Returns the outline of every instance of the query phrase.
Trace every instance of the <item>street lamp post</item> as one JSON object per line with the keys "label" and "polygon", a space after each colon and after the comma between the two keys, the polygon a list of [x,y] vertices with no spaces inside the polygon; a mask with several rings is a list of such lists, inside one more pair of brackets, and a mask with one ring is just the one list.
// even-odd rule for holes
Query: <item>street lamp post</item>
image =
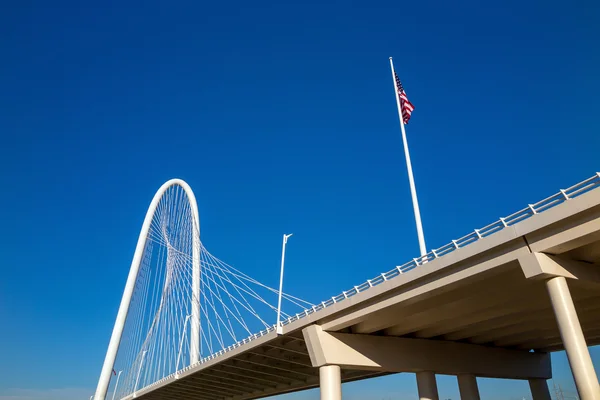
{"label": "street lamp post", "polygon": [[281,312],[282,294],[283,276],[284,272],[285,254],[286,246],[288,238],[292,236],[292,234],[284,234],[283,237],[281,264],[280,277],[278,302],[277,315],[276,331],[279,336],[283,333],[281,322]]}

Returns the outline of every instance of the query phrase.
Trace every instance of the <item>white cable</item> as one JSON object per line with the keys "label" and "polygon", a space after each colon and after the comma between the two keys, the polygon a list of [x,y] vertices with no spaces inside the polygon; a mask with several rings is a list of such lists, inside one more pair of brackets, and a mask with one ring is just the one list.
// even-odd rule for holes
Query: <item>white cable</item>
{"label": "white cable", "polygon": [[[186,193],[180,186],[176,185],[167,190],[159,201],[151,221],[123,333],[123,337],[114,366],[122,372],[115,398],[123,398],[183,369],[191,363],[190,338],[192,303],[193,254],[195,245],[200,258],[200,290],[198,302],[200,315],[199,328],[199,359],[204,361],[215,352],[228,349],[242,338],[249,337],[259,329],[271,327],[276,313],[275,296],[279,292],[261,283],[213,256],[202,243],[194,242],[196,225]],[[282,294],[288,314],[293,307],[303,312],[305,305],[312,304],[286,294]]]}

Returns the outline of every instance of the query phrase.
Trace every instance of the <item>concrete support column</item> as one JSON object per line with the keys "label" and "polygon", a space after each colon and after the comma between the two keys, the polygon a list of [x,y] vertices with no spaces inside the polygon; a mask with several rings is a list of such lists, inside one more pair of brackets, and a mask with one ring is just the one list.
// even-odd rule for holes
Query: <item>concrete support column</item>
{"label": "concrete support column", "polygon": [[533,400],[551,400],[551,397],[547,383],[546,379],[530,379],[529,382],[531,392]]}
{"label": "concrete support column", "polygon": [[579,396],[582,400],[600,400],[600,387],[589,352],[567,283],[564,277],[560,276],[549,279],[546,283],[550,299],[553,307],[561,337],[565,348],[576,385]]}
{"label": "concrete support column", "polygon": [[457,376],[460,395],[461,400],[480,400],[480,397],[476,377],[471,374],[461,374]]}
{"label": "concrete support column", "polygon": [[320,400],[342,400],[341,387],[341,371],[339,366],[335,365],[327,365],[319,368],[320,382]]}
{"label": "concrete support column", "polygon": [[439,400],[436,378],[434,373],[429,371],[423,371],[421,372],[417,372],[416,375],[418,391],[420,400]]}

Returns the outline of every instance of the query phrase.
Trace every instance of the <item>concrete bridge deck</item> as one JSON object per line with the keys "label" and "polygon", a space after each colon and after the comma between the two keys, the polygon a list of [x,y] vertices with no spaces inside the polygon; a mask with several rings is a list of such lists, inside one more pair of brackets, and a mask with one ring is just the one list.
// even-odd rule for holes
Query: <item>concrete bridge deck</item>
{"label": "concrete bridge deck", "polygon": [[[594,376],[576,370],[586,363],[576,358],[581,351],[581,342],[570,341],[578,332],[567,332],[569,325],[560,321],[566,317],[576,329],[577,318],[588,346],[600,343],[600,190],[593,190],[500,231],[443,257],[427,262],[418,268],[284,326],[283,336],[273,331],[204,363],[192,367],[138,391],[130,397],[149,399],[252,399],[316,387],[329,379],[328,370],[319,367],[336,366],[341,368],[341,376],[330,379],[346,382],[399,372],[423,372],[531,380],[535,398],[548,398],[539,383],[551,378],[550,359],[546,353],[565,349],[563,342],[578,345],[568,352],[578,387],[588,384],[589,394],[581,398],[595,399]],[[568,308],[569,293],[577,313],[560,314]]]}

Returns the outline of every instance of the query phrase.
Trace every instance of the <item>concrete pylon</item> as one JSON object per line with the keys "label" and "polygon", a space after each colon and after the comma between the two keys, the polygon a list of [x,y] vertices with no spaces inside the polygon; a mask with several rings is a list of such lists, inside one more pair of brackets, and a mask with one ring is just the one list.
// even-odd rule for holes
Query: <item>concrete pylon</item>
{"label": "concrete pylon", "polygon": [[320,384],[320,400],[342,400],[341,387],[341,370],[339,366],[335,365],[327,365],[319,368]]}
{"label": "concrete pylon", "polygon": [[551,400],[551,397],[547,383],[546,379],[530,379],[529,382],[531,392],[533,400]]}
{"label": "concrete pylon", "polygon": [[461,374],[457,376],[460,395],[461,400],[480,400],[480,395],[479,393],[477,381],[475,376],[471,374]]}
{"label": "concrete pylon", "polygon": [[422,371],[416,373],[417,384],[419,396],[419,400],[439,400],[436,378],[434,373],[429,371]]}
{"label": "concrete pylon", "polygon": [[572,297],[567,284],[566,278],[561,276],[556,276],[546,281],[548,292],[556,318],[561,337],[564,345],[579,395],[582,400],[600,400],[600,387],[580,323],[574,305]]}

